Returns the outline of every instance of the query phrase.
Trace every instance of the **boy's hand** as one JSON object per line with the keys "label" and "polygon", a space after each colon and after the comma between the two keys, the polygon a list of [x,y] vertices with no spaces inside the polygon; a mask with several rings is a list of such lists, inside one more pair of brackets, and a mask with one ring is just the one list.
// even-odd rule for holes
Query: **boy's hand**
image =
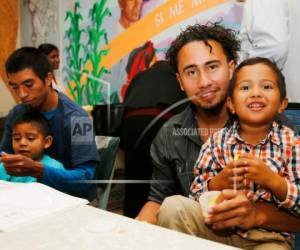
{"label": "boy's hand", "polygon": [[254,182],[262,187],[266,188],[270,188],[269,186],[272,182],[273,180],[277,179],[277,174],[273,171],[272,171],[270,167],[266,165],[266,163],[260,159],[249,154],[243,154],[242,156],[241,154],[239,161],[243,161],[245,165],[244,170],[245,168],[245,172],[244,174],[245,178],[250,180]]}
{"label": "boy's hand", "polygon": [[6,170],[8,174],[16,176],[31,176],[39,178],[42,176],[43,172],[43,167],[41,163],[35,161],[28,157],[22,155],[14,154],[1,154],[1,159]]}
{"label": "boy's hand", "polygon": [[227,164],[227,165],[220,173],[211,179],[208,185],[209,189],[210,190],[214,190],[233,189],[234,187],[234,181],[236,181],[236,188],[238,189],[242,189],[243,187],[244,174],[245,170],[244,171],[243,161],[239,164],[236,163],[238,162],[232,161]]}

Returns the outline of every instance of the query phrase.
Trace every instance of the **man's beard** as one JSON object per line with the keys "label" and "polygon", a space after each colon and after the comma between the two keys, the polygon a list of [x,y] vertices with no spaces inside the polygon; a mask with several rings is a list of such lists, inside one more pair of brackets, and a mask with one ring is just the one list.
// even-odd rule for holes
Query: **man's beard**
{"label": "man's beard", "polygon": [[222,111],[226,102],[226,95],[221,101],[217,103],[212,106],[204,107],[203,106],[199,107],[203,113],[204,112],[207,116],[218,116]]}

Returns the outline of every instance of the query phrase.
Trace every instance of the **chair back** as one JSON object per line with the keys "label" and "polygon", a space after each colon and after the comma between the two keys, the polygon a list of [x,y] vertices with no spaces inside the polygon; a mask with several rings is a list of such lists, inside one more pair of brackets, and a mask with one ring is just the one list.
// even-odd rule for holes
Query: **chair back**
{"label": "chair back", "polygon": [[107,208],[108,201],[112,183],[111,182],[113,178],[114,174],[115,166],[115,162],[119,146],[120,138],[118,137],[100,137],[96,138],[100,141],[105,139],[105,143],[100,143],[98,146],[98,151],[100,155],[100,162],[96,170],[96,177],[100,182],[97,189],[100,189],[99,196],[99,208],[103,209]]}
{"label": "chair back", "polygon": [[294,127],[297,131],[299,136],[300,134],[300,103],[289,103],[287,108],[283,113],[288,119],[289,121]]}

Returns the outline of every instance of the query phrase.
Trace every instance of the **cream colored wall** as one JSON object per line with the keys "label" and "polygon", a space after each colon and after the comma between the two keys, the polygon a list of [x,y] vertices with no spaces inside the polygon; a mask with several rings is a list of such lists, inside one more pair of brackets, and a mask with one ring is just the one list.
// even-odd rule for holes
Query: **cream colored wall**
{"label": "cream colored wall", "polygon": [[2,79],[0,77],[0,117],[6,116],[9,111],[16,103]]}

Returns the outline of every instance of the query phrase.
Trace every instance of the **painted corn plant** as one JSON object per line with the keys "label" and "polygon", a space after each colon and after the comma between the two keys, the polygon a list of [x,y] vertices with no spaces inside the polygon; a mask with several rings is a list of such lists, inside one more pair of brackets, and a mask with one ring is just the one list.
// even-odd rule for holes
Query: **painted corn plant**
{"label": "painted corn plant", "polygon": [[87,81],[84,87],[85,93],[86,98],[89,105],[95,105],[101,103],[105,103],[105,97],[102,92],[103,84],[100,79],[104,76],[102,75],[109,72],[104,66],[101,66],[101,61],[103,57],[109,53],[109,49],[100,49],[100,47],[103,47],[103,41],[106,45],[108,43],[107,34],[106,30],[103,27],[103,22],[106,17],[111,15],[110,11],[106,6],[108,0],[102,0],[99,2],[95,2],[89,12],[90,24],[87,28],[88,37],[88,41],[87,46],[84,47],[86,54],[86,61],[89,65],[88,69],[84,69],[84,72],[88,74]]}
{"label": "painted corn plant", "polygon": [[68,85],[68,88],[75,102],[80,105],[83,105],[83,95],[82,97],[83,87],[80,80],[81,78],[81,70],[84,63],[82,59],[81,49],[84,45],[80,42],[83,29],[80,28],[80,22],[84,19],[79,11],[80,7],[80,4],[77,0],[74,5],[74,11],[67,11],[66,15],[65,20],[70,22],[70,26],[65,35],[69,39],[69,44],[66,48],[67,54],[67,64],[68,68],[66,69]]}
{"label": "painted corn plant", "polygon": [[[81,105],[95,105],[101,103],[106,102],[102,91],[103,86],[101,82],[102,75],[108,72],[108,71],[101,63],[102,58],[109,53],[109,49],[100,49],[103,45],[108,43],[106,30],[103,27],[103,19],[111,14],[106,5],[108,0],[102,0],[95,2],[89,12],[90,25],[85,28],[81,28],[81,21],[83,21],[83,17],[80,11],[80,4],[78,0],[74,3],[74,12],[68,11],[66,15],[65,21],[69,21],[70,25],[69,29],[66,32],[66,37],[69,41],[69,44],[66,48],[68,69],[66,69],[67,75],[68,88],[75,102]],[[84,39],[84,34],[87,34],[88,40],[86,44],[82,42]]]}

